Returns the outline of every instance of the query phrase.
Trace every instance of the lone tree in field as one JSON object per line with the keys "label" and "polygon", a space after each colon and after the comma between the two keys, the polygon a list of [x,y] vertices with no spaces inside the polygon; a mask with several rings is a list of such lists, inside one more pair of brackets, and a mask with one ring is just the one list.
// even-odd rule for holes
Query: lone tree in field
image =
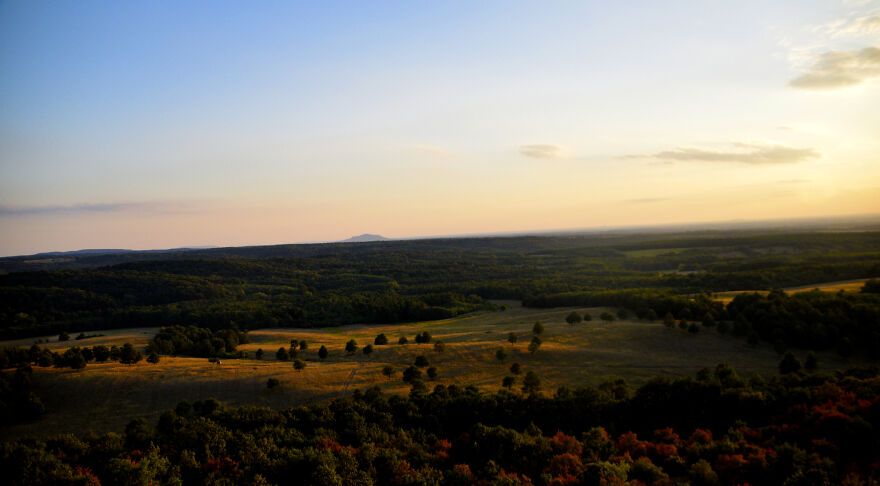
{"label": "lone tree in field", "polygon": [[525,376],[523,380],[522,390],[524,394],[534,395],[540,391],[540,386],[541,384],[540,379],[534,371],[528,371]]}
{"label": "lone tree in field", "polygon": [[308,345],[306,341],[305,340],[301,340],[299,343],[299,350],[304,351],[308,349]]}
{"label": "lone tree in field", "polygon": [[276,359],[280,361],[286,361],[290,360],[290,355],[287,349],[283,347],[280,347],[276,353]]}
{"label": "lone tree in field", "polygon": [[352,339],[347,342],[345,346],[345,350],[347,354],[351,355],[357,352],[358,346],[355,340]]}
{"label": "lone tree in field", "polygon": [[784,356],[779,365],[779,369],[781,374],[787,374],[796,373],[801,370],[801,362],[797,359],[793,353],[787,352]]}
{"label": "lone tree in field", "polygon": [[323,360],[326,359],[329,353],[326,347],[327,346],[322,345],[318,351],[318,355],[319,359]]}
{"label": "lone tree in field", "polygon": [[264,350],[263,352],[262,348],[258,348],[258,349],[255,353],[255,358],[258,360],[262,360],[264,355]]}
{"label": "lone tree in field", "polygon": [[434,345],[434,350],[439,353],[441,353],[445,352],[446,348],[446,344],[442,341],[436,341]]}
{"label": "lone tree in field", "polygon": [[293,364],[293,367],[298,371],[300,371],[306,368],[306,362],[300,359],[296,359]]}
{"label": "lone tree in field", "polygon": [[417,344],[429,343],[430,342],[432,338],[431,334],[427,331],[424,331],[423,333],[417,334],[415,340]]}
{"label": "lone tree in field", "polygon": [[588,312],[585,311],[583,315],[583,321],[585,322],[592,321],[592,315]]}
{"label": "lone tree in field", "polygon": [[427,376],[430,380],[433,380],[437,378],[438,372],[437,368],[433,366],[427,368],[426,372]]}
{"label": "lone tree in field", "polygon": [[429,366],[429,361],[424,355],[420,355],[415,358],[414,365],[420,368],[421,368]]}
{"label": "lone tree in field", "polygon": [[417,381],[421,379],[422,374],[420,370],[414,366],[410,366],[403,371],[403,381],[407,383],[412,383],[413,381]]}
{"label": "lone tree in field", "polygon": [[668,328],[672,328],[675,324],[675,318],[671,312],[667,312],[665,316],[664,315],[663,324]]}
{"label": "lone tree in field", "polygon": [[374,340],[374,344],[378,346],[379,345],[385,345],[388,343],[388,339],[386,335],[384,334],[378,334]]}
{"label": "lone tree in field", "polygon": [[515,375],[516,375],[520,374],[522,369],[520,363],[516,362],[514,362],[510,367],[510,372]]}
{"label": "lone tree in field", "polygon": [[364,355],[368,355],[372,353],[374,349],[373,347],[374,346],[369,344],[365,346],[362,351]]}
{"label": "lone tree in field", "polygon": [[513,344],[517,343],[518,339],[518,336],[513,332],[509,332],[507,340],[512,344]]}
{"label": "lone tree in field", "polygon": [[408,342],[408,338],[407,340],[406,336],[401,336],[398,341],[398,344],[403,345],[407,344]]}
{"label": "lone tree in field", "polygon": [[528,347],[528,351],[533,355],[536,353],[542,343],[541,339],[537,336],[534,336],[531,341]]}
{"label": "lone tree in field", "polygon": [[540,321],[537,321],[533,326],[532,331],[535,336],[538,336],[544,333],[545,329],[543,325]]}
{"label": "lone tree in field", "polygon": [[496,352],[495,354],[495,358],[500,361],[504,361],[505,360],[507,356],[507,352],[503,347],[499,347]]}
{"label": "lone tree in field", "polygon": [[120,363],[125,364],[133,364],[140,361],[143,358],[141,352],[134,348],[131,343],[125,343],[120,353]]}
{"label": "lone tree in field", "polygon": [[389,365],[385,365],[382,370],[382,374],[386,376],[386,377],[390,377],[394,375],[394,370],[393,366]]}
{"label": "lone tree in field", "polygon": [[600,314],[600,319],[607,322],[613,322],[615,319],[614,315],[609,312],[605,311]]}
{"label": "lone tree in field", "polygon": [[515,382],[515,377],[511,376],[505,376],[502,381],[502,385],[504,388],[511,389]]}
{"label": "lone tree in field", "polygon": [[277,379],[273,378],[269,378],[267,381],[267,389],[272,390],[279,387],[281,382]]}
{"label": "lone tree in field", "polygon": [[580,314],[575,311],[573,311],[567,315],[565,320],[568,324],[573,325],[581,322],[582,318]]}
{"label": "lone tree in field", "polygon": [[157,364],[160,362],[160,358],[159,354],[154,351],[152,352],[151,352],[147,358],[147,362],[148,362],[152,364]]}

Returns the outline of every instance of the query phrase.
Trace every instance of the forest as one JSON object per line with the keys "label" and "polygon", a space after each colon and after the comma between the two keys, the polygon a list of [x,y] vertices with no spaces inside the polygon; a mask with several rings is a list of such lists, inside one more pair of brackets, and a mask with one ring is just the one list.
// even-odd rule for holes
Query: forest
{"label": "forest", "polygon": [[742,376],[723,363],[689,378],[657,378],[634,390],[620,379],[590,387],[542,392],[539,384],[524,392],[503,390],[491,395],[473,387],[437,386],[431,391],[414,385],[409,396],[385,395],[378,387],[357,391],[350,397],[326,403],[282,410],[254,407],[230,408],[212,399],[182,403],[153,420],[135,419],[119,433],[17,440],[0,444],[0,465],[10,485],[47,484],[119,485],[154,484],[471,485],[593,485],[753,484],[764,485],[875,484],[880,476],[880,376],[876,367],[855,369],[833,374],[790,373],[778,377]]}

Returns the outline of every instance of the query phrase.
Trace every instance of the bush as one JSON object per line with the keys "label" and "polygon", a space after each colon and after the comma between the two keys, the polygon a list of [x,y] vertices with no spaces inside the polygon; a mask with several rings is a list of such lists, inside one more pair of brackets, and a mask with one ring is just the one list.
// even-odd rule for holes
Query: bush
{"label": "bush", "polygon": [[502,381],[502,385],[504,388],[511,389],[515,382],[515,377],[511,376],[505,376]]}
{"label": "bush", "polygon": [[437,368],[433,366],[427,368],[426,373],[429,379],[432,380],[436,379],[438,372]]}
{"label": "bush", "polygon": [[267,388],[271,390],[279,387],[281,382],[277,379],[273,378],[269,378],[267,381]]}
{"label": "bush", "polygon": [[609,312],[605,311],[600,314],[600,319],[607,322],[613,322],[615,319],[614,315]]}
{"label": "bush", "polygon": [[535,336],[539,336],[545,332],[545,328],[541,322],[537,321],[533,326],[532,331]]}
{"label": "bush", "polygon": [[388,377],[390,377],[394,374],[394,370],[393,366],[389,365],[385,365],[382,370],[382,374]]}
{"label": "bush", "polygon": [[327,358],[329,354],[328,350],[327,350],[326,346],[322,345],[318,351],[318,355],[319,359],[323,360]]}
{"label": "bush", "polygon": [[160,356],[154,351],[152,352],[151,352],[147,358],[147,362],[154,364],[158,364],[160,361]]}
{"label": "bush", "polygon": [[523,380],[522,390],[524,394],[535,394],[539,392],[541,383],[540,379],[534,371],[528,371],[525,376]]}
{"label": "bush", "polygon": [[417,380],[421,379],[422,374],[420,370],[414,366],[408,366],[403,372],[403,382],[410,383]]}
{"label": "bush", "polygon": [[415,358],[414,365],[420,368],[421,368],[429,366],[429,362],[427,358],[423,355],[420,355]]}
{"label": "bush", "polygon": [[446,348],[446,344],[442,341],[436,341],[434,345],[434,350],[439,353],[441,353],[445,352]]}
{"label": "bush", "polygon": [[293,364],[294,369],[298,371],[305,369],[307,365],[306,362],[301,359],[296,359]]}
{"label": "bush", "polygon": [[415,342],[418,344],[425,344],[430,342],[432,338],[431,334],[427,331],[425,331],[421,333],[416,335]]}
{"label": "bush", "polygon": [[496,352],[495,354],[495,358],[500,361],[504,361],[505,360],[507,356],[507,352],[503,347],[499,347]]}
{"label": "bush", "polygon": [[565,319],[568,324],[573,325],[581,322],[582,318],[580,314],[575,311],[573,311],[567,315]]}
{"label": "bush", "polygon": [[521,367],[520,363],[516,362],[514,362],[510,367],[510,372],[515,375],[517,375],[521,373]]}
{"label": "bush", "polygon": [[518,337],[514,332],[510,332],[507,339],[509,343],[514,344],[518,341]]}
{"label": "bush", "polygon": [[368,355],[372,353],[374,349],[373,347],[374,346],[369,344],[365,346],[362,351],[364,355]]}
{"label": "bush", "polygon": [[347,342],[345,346],[345,350],[347,354],[351,355],[357,352],[358,348],[356,341],[352,339]]}
{"label": "bush", "polygon": [[262,360],[264,355],[264,352],[261,347],[255,353],[255,358],[258,360]]}
{"label": "bush", "polygon": [[407,340],[406,336],[401,336],[398,341],[398,344],[403,345],[407,344],[408,342],[408,338]]}
{"label": "bush", "polygon": [[290,359],[290,355],[289,351],[285,348],[284,347],[280,347],[276,353],[276,359],[280,361],[289,361]]}
{"label": "bush", "polygon": [[787,374],[796,373],[800,371],[802,366],[800,361],[796,357],[793,353],[787,352],[784,356],[779,365],[779,370],[781,374]]}
{"label": "bush", "polygon": [[388,343],[388,339],[386,335],[384,334],[378,334],[374,340],[374,344],[378,346],[381,345],[385,345]]}
{"label": "bush", "polygon": [[534,354],[539,348],[542,343],[541,339],[537,336],[534,336],[531,341],[528,347],[528,351],[532,354]]}

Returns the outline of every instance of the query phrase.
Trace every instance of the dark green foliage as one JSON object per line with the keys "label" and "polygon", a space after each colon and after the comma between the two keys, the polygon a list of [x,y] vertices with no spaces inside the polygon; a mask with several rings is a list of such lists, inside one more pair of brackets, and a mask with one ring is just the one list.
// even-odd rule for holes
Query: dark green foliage
{"label": "dark green foliage", "polygon": [[401,336],[398,340],[398,344],[403,345],[407,344],[408,342],[408,338],[407,340],[406,336]]}
{"label": "dark green foliage", "polygon": [[436,367],[432,366],[431,366],[427,368],[426,373],[428,379],[432,380],[436,379],[438,375],[438,371]]}
{"label": "dark green foliage", "polygon": [[571,325],[579,323],[583,320],[580,314],[576,311],[573,311],[567,315],[566,318],[566,322]]}
{"label": "dark green foliage", "polygon": [[299,349],[300,351],[304,351],[308,349],[308,344],[305,340],[301,340],[300,342],[299,340]]}
{"label": "dark green foliage", "polygon": [[615,319],[614,315],[609,312],[605,311],[600,314],[600,319],[607,322],[611,322],[615,320]]}
{"label": "dark green foliage", "polygon": [[16,424],[37,419],[45,413],[45,408],[38,396],[31,391],[31,378],[33,371],[31,367],[25,363],[20,363],[12,376],[0,371],[0,425]]}
{"label": "dark green foliage", "polygon": [[293,367],[298,371],[305,369],[307,365],[305,361],[300,359],[296,359],[295,361],[294,359]]}
{"label": "dark green foliage", "polygon": [[415,358],[414,365],[417,367],[421,368],[429,366],[429,361],[424,355],[420,355]]}
{"label": "dark green foliage", "polygon": [[586,322],[592,321],[592,315],[588,312],[585,311],[583,315],[583,321]]}
{"label": "dark green foliage", "polygon": [[521,367],[520,363],[516,362],[514,362],[510,367],[510,372],[515,375],[517,375],[521,373]]}
{"label": "dark green foliage", "polygon": [[545,328],[541,322],[537,321],[533,326],[532,328],[532,332],[535,336],[539,336],[545,332]]}
{"label": "dark green foliage", "polygon": [[523,381],[522,390],[524,394],[530,394],[528,395],[537,394],[540,390],[541,383],[540,379],[535,372],[530,370],[524,375]]}
{"label": "dark green foliage", "polygon": [[686,319],[681,319],[679,322],[678,327],[683,330],[689,329],[688,328],[688,323]]}
{"label": "dark green foliage", "polygon": [[380,334],[378,335],[377,335],[374,341],[375,346],[376,345],[384,345],[388,344],[388,339],[386,335],[384,334]]}
{"label": "dark green foliage", "polygon": [[143,357],[140,351],[136,349],[133,345],[129,343],[125,343],[121,349],[119,361],[124,364],[133,364],[139,362]]}
{"label": "dark green foliage", "polygon": [[280,347],[276,353],[276,359],[280,361],[288,361],[291,359],[290,354],[287,348],[281,347]]}
{"label": "dark green foliage", "polygon": [[693,334],[697,334],[698,333],[700,329],[699,326],[698,327],[696,323],[691,323],[688,327],[688,332]]}
{"label": "dark green foliage", "polygon": [[347,354],[351,355],[357,352],[358,348],[356,341],[352,339],[347,342],[345,346],[345,351]]}
{"label": "dark green foliage", "polygon": [[513,376],[505,376],[502,381],[502,385],[504,388],[511,389],[515,383],[516,378]]}
{"label": "dark green foliage", "polygon": [[418,344],[425,344],[430,342],[432,338],[431,334],[427,331],[423,331],[422,333],[417,334],[415,338],[415,342]]}
{"label": "dark green foliage", "polygon": [[327,358],[329,354],[329,352],[326,346],[322,345],[319,349],[318,354],[319,359],[323,360]]}
{"label": "dark green foliage", "polygon": [[159,354],[155,352],[151,352],[148,356],[146,360],[150,363],[153,364],[157,364],[160,362],[160,358]]}
{"label": "dark green foliage", "polygon": [[214,330],[193,326],[172,326],[161,328],[159,333],[151,340],[149,345],[151,349],[161,354],[183,356],[233,358],[237,358],[236,347],[240,344],[249,343],[248,333],[233,329],[224,329]]}
{"label": "dark green foliage", "polygon": [[93,355],[96,362],[104,362],[110,359],[111,356],[110,349],[103,345],[93,346],[92,351]]}
{"label": "dark green foliage", "polygon": [[868,279],[865,283],[861,290],[862,293],[880,294],[880,279]]}
{"label": "dark green foliage", "polygon": [[264,356],[264,352],[262,348],[258,348],[255,353],[255,359],[260,360],[262,360]]}
{"label": "dark green foliage", "polygon": [[362,353],[365,355],[368,355],[372,353],[374,348],[373,349],[373,345],[369,344],[362,349]]}
{"label": "dark green foliage", "polygon": [[409,383],[413,382],[413,381],[421,379],[422,373],[417,367],[413,366],[409,366],[403,371],[403,375],[402,377],[404,382]]}
{"label": "dark green foliage", "polygon": [[645,317],[648,320],[652,322],[658,319],[658,316],[657,312],[653,309],[649,309]]}
{"label": "dark green foliage", "polygon": [[664,325],[668,328],[672,328],[675,324],[675,318],[671,312],[667,312],[665,316],[663,321]]}
{"label": "dark green foliage", "polygon": [[445,352],[446,348],[446,346],[445,342],[437,340],[434,344],[434,350],[439,353],[441,353]]}
{"label": "dark green foliage", "polygon": [[528,351],[532,354],[535,354],[539,348],[542,343],[541,339],[537,336],[533,336],[533,337],[528,347]]}
{"label": "dark green foliage", "polygon": [[389,377],[393,376],[394,372],[394,367],[390,365],[385,365],[382,370],[383,375]]}
{"label": "dark green foliage", "polygon": [[504,361],[505,360],[507,356],[507,352],[503,347],[499,347],[496,351],[495,354],[495,358],[500,361]]}
{"label": "dark green foliage", "polygon": [[267,381],[266,385],[269,390],[272,390],[279,387],[280,386],[280,382],[278,379],[274,378],[269,378]]}
{"label": "dark green foliage", "polygon": [[802,367],[800,360],[792,353],[788,351],[784,356],[779,365],[779,370],[781,374],[787,374],[796,373],[800,371]]}
{"label": "dark green foliage", "polygon": [[518,337],[516,333],[512,332],[510,332],[507,339],[509,343],[514,344],[518,341]]}

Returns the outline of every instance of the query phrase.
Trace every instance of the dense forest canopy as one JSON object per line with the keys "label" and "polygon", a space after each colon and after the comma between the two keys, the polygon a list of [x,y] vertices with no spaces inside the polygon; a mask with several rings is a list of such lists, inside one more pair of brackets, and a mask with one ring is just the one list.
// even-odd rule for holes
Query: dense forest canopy
{"label": "dense forest canopy", "polygon": [[[617,305],[631,308],[652,307],[661,316],[668,311],[678,315],[684,306],[695,319],[719,310],[710,303],[695,305],[691,295],[713,291],[767,289],[820,282],[880,276],[880,232],[804,233],[707,232],[672,235],[575,235],[423,240],[367,243],[234,248],[162,253],[138,252],[82,258],[79,263],[86,268],[0,274],[0,339],[124,327],[187,325],[208,328],[310,327],[356,323],[390,323],[444,318],[491,306],[488,299],[517,299],[530,306]],[[26,265],[19,259],[5,259],[6,265]],[[115,263],[109,266],[91,267],[101,263]]]}

